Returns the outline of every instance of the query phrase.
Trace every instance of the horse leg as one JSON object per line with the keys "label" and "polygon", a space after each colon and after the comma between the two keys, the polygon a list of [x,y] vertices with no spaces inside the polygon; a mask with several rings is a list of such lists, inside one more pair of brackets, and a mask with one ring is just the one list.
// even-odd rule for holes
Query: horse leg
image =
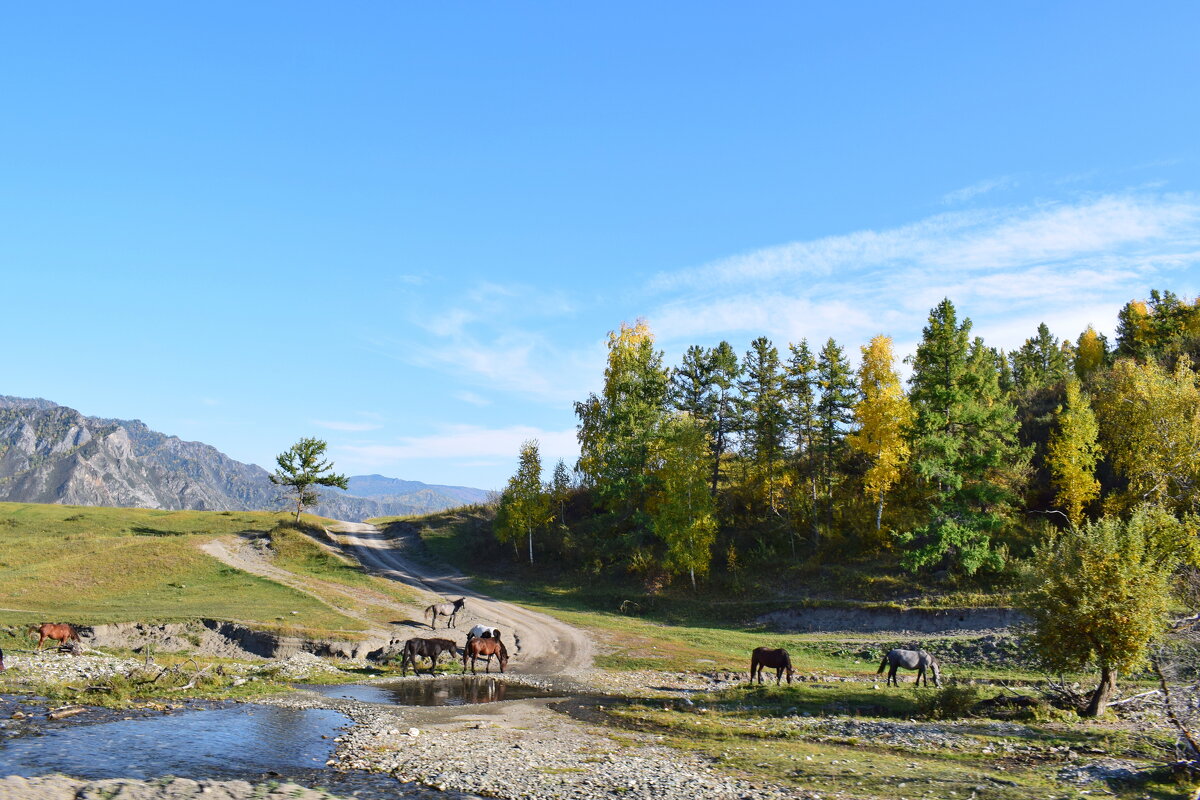
{"label": "horse leg", "polygon": [[783,667],[777,667],[777,686],[781,684],[781,680],[783,671]]}
{"label": "horse leg", "polygon": [[36,648],[39,652],[42,648],[43,643],[47,634],[39,632],[39,639]]}
{"label": "horse leg", "polygon": [[894,685],[898,687],[898,680],[897,676],[898,664],[892,664],[889,669],[886,686]]}

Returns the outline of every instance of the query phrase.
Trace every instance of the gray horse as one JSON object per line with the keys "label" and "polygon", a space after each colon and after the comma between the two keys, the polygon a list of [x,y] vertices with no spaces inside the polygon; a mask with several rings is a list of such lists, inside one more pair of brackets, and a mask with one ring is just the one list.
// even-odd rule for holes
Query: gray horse
{"label": "gray horse", "polygon": [[436,623],[439,616],[444,616],[448,618],[446,628],[455,626],[457,613],[463,608],[465,601],[465,597],[460,597],[459,599],[452,602],[429,605],[425,610],[424,616],[432,620],[428,623],[432,629],[436,629]]}
{"label": "gray horse", "polygon": [[941,687],[939,665],[935,658],[925,650],[894,649],[889,651],[882,661],[877,674],[882,674],[885,668],[889,668],[888,676],[886,685],[898,685],[897,669],[901,667],[918,670],[916,681],[919,686],[923,678],[926,686],[928,686],[927,668],[932,672],[936,687]]}

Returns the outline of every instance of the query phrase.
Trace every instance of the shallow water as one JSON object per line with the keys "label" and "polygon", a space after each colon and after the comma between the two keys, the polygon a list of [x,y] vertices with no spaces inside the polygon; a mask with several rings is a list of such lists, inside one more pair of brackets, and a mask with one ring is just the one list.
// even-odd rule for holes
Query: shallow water
{"label": "shallow water", "polygon": [[464,676],[440,679],[397,681],[382,683],[303,687],[329,697],[345,698],[368,703],[413,706],[457,706],[523,699],[562,696],[554,692],[483,676]]}
{"label": "shallow water", "polygon": [[69,723],[41,728],[34,734],[0,741],[0,774],[30,776],[56,771],[78,778],[95,779],[115,777],[148,778],[169,775],[193,778],[238,778],[308,776],[315,769],[324,771],[325,761],[333,754],[334,738],[349,721],[343,714],[329,710],[304,710],[247,705],[234,707],[191,711],[161,716],[89,724]]}

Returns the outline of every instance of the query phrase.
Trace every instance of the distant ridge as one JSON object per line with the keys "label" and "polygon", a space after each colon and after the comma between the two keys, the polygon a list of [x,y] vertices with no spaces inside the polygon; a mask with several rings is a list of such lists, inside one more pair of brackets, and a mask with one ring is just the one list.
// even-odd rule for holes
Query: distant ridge
{"label": "distant ridge", "polygon": [[[223,510],[282,510],[285,506],[266,469],[236,461],[208,444],[187,441],[152,430],[141,421],[88,417],[75,410],[44,399],[0,396],[0,500],[5,501],[166,509]],[[372,475],[349,478],[350,491],[322,490],[322,502],[314,511],[325,516],[356,521],[372,517],[428,513],[456,506],[486,501],[490,493],[469,487],[439,486]]]}

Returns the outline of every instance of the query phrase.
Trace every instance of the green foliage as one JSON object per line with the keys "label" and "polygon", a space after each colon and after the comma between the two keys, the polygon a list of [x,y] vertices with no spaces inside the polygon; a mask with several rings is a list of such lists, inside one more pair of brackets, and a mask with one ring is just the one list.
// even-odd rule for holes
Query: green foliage
{"label": "green foliage", "polygon": [[905,551],[904,563],[911,569],[945,563],[971,574],[981,568],[999,569],[1004,555],[992,546],[992,538],[1006,521],[1028,463],[1028,453],[1017,445],[1015,409],[1001,396],[996,354],[979,339],[969,343],[970,319],[958,324],[953,304],[944,299],[932,312],[914,360],[910,397],[916,417],[912,428],[913,468],[925,488],[932,513],[925,524],[897,536]]}
{"label": "green foliage", "polygon": [[523,536],[527,537],[529,561],[533,563],[533,531],[544,526],[550,519],[551,497],[544,490],[540,479],[541,469],[538,440],[527,440],[522,444],[518,469],[510,480],[500,500],[495,527],[497,537],[502,541],[514,543]]}
{"label": "green foliage", "polygon": [[663,565],[670,573],[688,573],[695,590],[697,574],[704,575],[708,570],[717,528],[714,500],[708,489],[705,455],[709,445],[703,425],[690,417],[681,415],[666,420],[656,453],[656,486],[648,507],[654,533],[667,546]]}
{"label": "green foliage", "polygon": [[1040,323],[1035,338],[1027,339],[1020,349],[1012,354],[1011,361],[1015,389],[1019,392],[1028,392],[1063,382],[1068,374],[1068,353],[1064,351],[1057,338],[1052,335],[1045,323]]}
{"label": "green foliage", "polygon": [[939,720],[952,720],[972,716],[972,712],[981,700],[981,693],[977,687],[962,685],[950,685],[930,691],[917,691],[916,704],[920,714],[928,719]]}
{"label": "green foliage", "polygon": [[741,392],[741,434],[742,454],[753,467],[753,480],[757,483],[768,508],[774,513],[778,511],[781,499],[781,477],[786,431],[786,416],[783,393],[783,376],[777,350],[767,337],[757,337],[743,358],[742,377],[738,384]]}
{"label": "green foliage", "polygon": [[344,490],[348,488],[346,476],[333,473],[332,462],[322,460],[328,445],[325,441],[313,438],[303,438],[277,458],[277,470],[270,475],[271,482],[294,494],[296,503],[295,521],[299,522],[303,509],[317,504],[319,499],[312,487],[317,486],[336,487]]}
{"label": "green foliage", "polygon": [[1131,671],[1143,664],[1149,643],[1163,629],[1172,572],[1185,559],[1196,555],[1196,528],[1194,520],[1182,523],[1158,507],[1141,507],[1127,520],[1109,517],[1054,535],[1036,550],[1032,563],[1036,583],[1021,602],[1033,621],[1031,641],[1048,669],[1056,671],[1078,670],[1094,664],[1102,671],[1101,685],[1093,696],[1093,713],[1102,713],[1107,697],[1115,687],[1116,673]]}
{"label": "green foliage", "polygon": [[644,526],[644,504],[650,481],[649,463],[652,442],[665,411],[668,377],[662,365],[662,353],[655,350],[653,336],[645,322],[640,320],[633,327],[622,324],[619,331],[610,333],[608,362],[602,395],[592,395],[574,407],[579,420],[580,459],[578,468],[586,484],[596,492],[602,506],[636,531]]}

